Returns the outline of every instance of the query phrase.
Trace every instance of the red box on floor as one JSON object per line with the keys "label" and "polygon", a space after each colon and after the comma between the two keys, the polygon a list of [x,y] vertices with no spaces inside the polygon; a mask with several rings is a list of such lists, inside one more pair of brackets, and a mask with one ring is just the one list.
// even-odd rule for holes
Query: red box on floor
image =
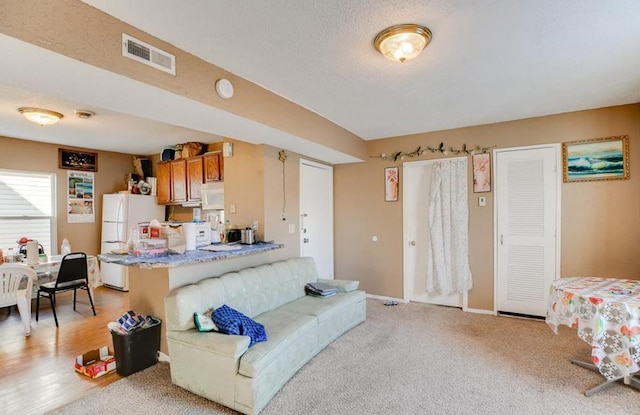
{"label": "red box on floor", "polygon": [[109,351],[107,345],[99,349],[92,350],[82,355],[77,356],[76,361],[74,366],[76,371],[92,378],[96,378],[113,371],[116,369],[116,363],[114,355]]}

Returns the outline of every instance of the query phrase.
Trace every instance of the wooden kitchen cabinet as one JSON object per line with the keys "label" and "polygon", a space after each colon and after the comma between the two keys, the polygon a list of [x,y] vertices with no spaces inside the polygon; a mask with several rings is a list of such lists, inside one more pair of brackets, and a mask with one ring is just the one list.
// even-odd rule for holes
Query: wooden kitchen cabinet
{"label": "wooden kitchen cabinet", "polygon": [[171,182],[171,203],[187,202],[187,163],[186,159],[177,159],[169,162],[171,174],[170,184]]}
{"label": "wooden kitchen cabinet", "polygon": [[187,201],[201,201],[201,186],[203,182],[203,157],[199,156],[186,158],[187,170],[186,182],[187,192]]}
{"label": "wooden kitchen cabinet", "polygon": [[223,166],[224,161],[221,151],[213,152],[207,153],[202,156],[204,163],[204,182],[220,181],[224,181]]}
{"label": "wooden kitchen cabinet", "polygon": [[167,162],[158,163],[157,170],[157,204],[169,204],[171,201],[171,183],[170,164]]}
{"label": "wooden kitchen cabinet", "polygon": [[158,163],[157,174],[158,181],[157,186],[157,204],[178,204],[190,202],[199,202],[201,199],[201,185],[206,182],[217,181],[223,181],[223,160],[221,152],[213,152],[201,156],[197,156],[165,162]]}

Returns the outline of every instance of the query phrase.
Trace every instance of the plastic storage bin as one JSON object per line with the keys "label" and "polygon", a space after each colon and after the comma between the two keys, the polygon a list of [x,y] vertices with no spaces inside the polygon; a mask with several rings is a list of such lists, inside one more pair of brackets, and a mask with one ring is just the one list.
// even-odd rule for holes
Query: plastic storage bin
{"label": "plastic storage bin", "polygon": [[141,328],[128,334],[124,334],[111,331],[113,344],[113,348],[116,361],[116,370],[119,375],[123,376],[127,376],[152,366],[157,363],[158,359],[157,355],[160,348],[160,330],[162,322],[158,319],[159,323],[145,328]]}

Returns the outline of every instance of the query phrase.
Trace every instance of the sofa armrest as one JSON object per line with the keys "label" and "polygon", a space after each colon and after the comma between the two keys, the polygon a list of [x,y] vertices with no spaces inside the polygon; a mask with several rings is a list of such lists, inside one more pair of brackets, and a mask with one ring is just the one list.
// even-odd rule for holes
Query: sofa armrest
{"label": "sofa armrest", "polygon": [[345,293],[357,290],[359,285],[359,281],[351,280],[344,280],[326,279],[318,278],[318,282],[329,285],[338,289],[338,292]]}

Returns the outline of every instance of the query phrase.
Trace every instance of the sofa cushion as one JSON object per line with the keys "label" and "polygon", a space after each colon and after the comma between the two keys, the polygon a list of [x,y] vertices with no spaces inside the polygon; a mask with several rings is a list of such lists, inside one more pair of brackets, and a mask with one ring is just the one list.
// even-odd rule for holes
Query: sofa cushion
{"label": "sofa cushion", "polygon": [[251,378],[255,378],[277,358],[289,353],[294,354],[295,350],[289,350],[300,341],[309,342],[315,345],[317,341],[316,329],[318,324],[313,316],[287,312],[277,309],[255,317],[256,321],[264,325],[268,334],[268,341],[256,344],[248,350],[241,358],[238,373]]}
{"label": "sofa cushion", "polygon": [[287,303],[305,295],[304,284],[317,281],[318,276],[313,257],[289,259],[225,274],[219,277],[207,278],[197,283],[175,288],[165,298],[166,330],[189,330],[194,328],[193,313],[202,313],[207,310],[214,309],[226,304],[251,318],[277,308]]}
{"label": "sofa cushion", "polygon": [[281,307],[281,311],[316,316],[318,323],[322,323],[336,313],[340,312],[342,307],[366,300],[366,294],[362,291],[353,291],[348,293],[339,293],[331,297],[323,298],[307,295]]}
{"label": "sofa cushion", "polygon": [[231,335],[215,332],[199,332],[196,330],[191,330],[187,331],[166,331],[167,341],[175,341],[189,346],[232,358],[237,358],[243,354],[249,347],[250,340],[248,336]]}

